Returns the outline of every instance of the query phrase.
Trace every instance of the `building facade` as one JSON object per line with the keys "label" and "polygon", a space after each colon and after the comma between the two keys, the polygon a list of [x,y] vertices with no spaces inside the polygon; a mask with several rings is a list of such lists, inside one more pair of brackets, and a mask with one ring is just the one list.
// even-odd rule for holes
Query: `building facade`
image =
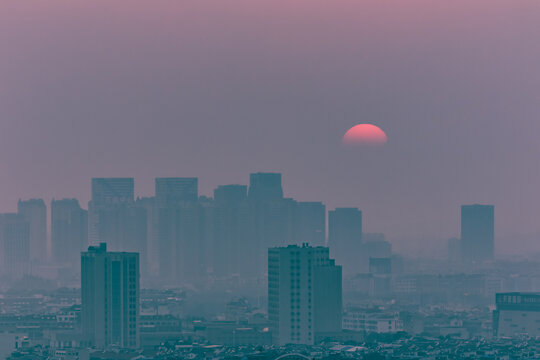
{"label": "building facade", "polygon": [[102,242],[107,242],[110,248],[115,248],[120,242],[118,237],[122,232],[123,228],[118,220],[122,217],[121,213],[127,207],[133,204],[134,200],[134,178],[93,178],[91,184],[91,200],[88,206],[88,239],[90,244],[96,245]]}
{"label": "building facade", "polygon": [[516,337],[521,336],[536,337],[540,336],[540,293],[528,293],[513,292],[509,293],[500,293],[496,294],[496,309],[493,313],[493,323],[494,335],[498,337]]}
{"label": "building facade", "polygon": [[403,323],[399,317],[399,313],[395,312],[386,312],[376,309],[350,309],[344,313],[343,320],[343,329],[345,330],[369,333],[394,333],[403,331]]}
{"label": "building facade", "polygon": [[140,290],[139,279],[139,253],[108,252],[106,244],[102,243],[98,246],[89,246],[88,251],[81,254],[81,290],[82,308],[81,319],[83,333],[94,347],[103,348],[109,345],[115,345],[126,348],[138,348],[140,344],[139,339],[139,294]]}
{"label": "building facade", "polygon": [[478,261],[493,260],[494,256],[494,206],[490,205],[463,205],[461,208],[461,254],[462,260],[469,261]]}
{"label": "building facade", "polygon": [[332,255],[343,267],[345,273],[357,273],[361,270],[359,266],[358,256],[362,243],[362,212],[357,208],[338,208],[328,212],[328,222],[329,226],[328,241],[328,246],[330,247]]}
{"label": "building facade", "polygon": [[30,258],[33,263],[44,263],[48,260],[49,250],[47,243],[47,211],[45,202],[41,199],[31,199],[25,201],[19,200],[18,205],[18,214],[22,216],[28,223],[29,227],[29,244]]}
{"label": "building facade", "polygon": [[0,214],[0,242],[2,249],[2,255],[1,257],[3,274],[12,279],[18,279],[25,275],[30,273],[30,225],[23,215],[15,213]]}
{"label": "building facade", "polygon": [[321,338],[326,334],[334,334],[341,331],[342,311],[342,275],[340,266],[336,266],[334,260],[330,259],[328,247],[312,247],[305,244],[301,246],[293,245],[285,247],[269,248],[268,253],[268,313],[274,344],[280,345],[291,344],[314,344],[317,338]]}
{"label": "building facade", "polygon": [[86,249],[88,241],[88,212],[80,207],[78,200],[74,199],[63,199],[61,200],[52,200],[51,205],[51,234],[52,256],[53,261],[57,264],[68,264],[74,268],[79,268],[80,252]]}

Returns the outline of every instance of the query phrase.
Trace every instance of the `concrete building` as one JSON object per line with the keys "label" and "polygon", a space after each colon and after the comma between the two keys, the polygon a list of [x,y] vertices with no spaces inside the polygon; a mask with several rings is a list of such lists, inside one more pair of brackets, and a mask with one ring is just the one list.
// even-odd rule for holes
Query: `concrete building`
{"label": "concrete building", "polygon": [[251,173],[250,176],[250,183],[248,193],[248,198],[252,201],[265,201],[278,200],[283,198],[282,181],[282,177],[281,173]]}
{"label": "concrete building", "polygon": [[516,337],[521,336],[536,337],[540,336],[540,293],[528,293],[513,292],[509,293],[500,293],[496,294],[496,309],[493,313],[493,323],[494,335],[498,337]]}
{"label": "concrete building", "polygon": [[82,311],[81,316],[83,333],[93,345],[99,348],[103,348],[109,345],[116,345],[127,348],[139,348],[139,342],[139,258],[139,253],[115,252],[108,252],[106,244],[102,243],[98,246],[89,246],[88,251],[81,254],[81,289]]}
{"label": "concrete building", "polygon": [[30,259],[34,264],[37,263],[41,264],[47,262],[49,255],[49,248],[47,244],[47,211],[45,203],[42,199],[31,199],[26,201],[18,200],[18,213],[29,223],[29,243]]}
{"label": "concrete building", "polygon": [[216,229],[214,243],[214,273],[225,277],[235,275],[239,275],[244,278],[248,278],[252,276],[257,265],[255,261],[257,257],[257,245],[252,236],[251,217],[250,207],[247,201],[247,186],[243,185],[226,185],[222,186],[218,186],[214,191]]}
{"label": "concrete building", "polygon": [[117,234],[121,232],[122,228],[116,220],[121,215],[117,214],[127,205],[133,204],[134,200],[134,178],[93,178],[91,185],[91,200],[88,207],[88,239],[90,244],[96,245],[102,242],[108,242],[110,248],[115,248],[117,244],[112,244],[117,242]]}
{"label": "concrete building", "polygon": [[269,248],[268,253],[268,314],[274,344],[282,345],[287,344],[314,344],[316,340],[321,338],[328,334],[335,334],[341,332],[342,310],[342,274],[340,266],[336,266],[334,260],[329,258],[329,250],[325,247],[311,247],[306,244],[300,246],[292,245],[285,247]]}
{"label": "concrete building", "polygon": [[0,214],[0,236],[2,268],[2,273],[13,279],[19,279],[24,275],[30,273],[30,225],[23,215],[15,213]]}
{"label": "concrete building", "polygon": [[162,207],[177,204],[184,201],[197,201],[198,197],[198,178],[190,177],[171,177],[167,178],[155,178],[155,195],[157,206]]}
{"label": "concrete building", "polygon": [[390,295],[392,291],[392,258],[373,258],[373,257],[369,259],[369,273],[372,275],[373,283],[372,293],[371,296],[376,297],[382,297]]}
{"label": "concrete building", "polygon": [[461,239],[457,238],[449,238],[447,242],[447,257],[450,262],[455,263],[459,262],[461,258]]}
{"label": "concrete building", "polygon": [[88,212],[80,207],[78,200],[74,199],[53,200],[51,203],[51,234],[52,256],[53,261],[57,264],[68,264],[79,271],[80,252],[86,249],[88,241]]}
{"label": "concrete building", "polygon": [[362,237],[362,212],[357,208],[337,208],[328,213],[328,224],[329,229],[328,236],[328,245],[332,255],[343,267],[344,273],[349,274],[359,273],[362,270],[359,265],[359,257],[361,253]]}
{"label": "concrete building", "polygon": [[394,333],[403,331],[403,322],[400,320],[399,313],[395,312],[387,312],[376,309],[350,309],[344,313],[343,320],[343,329],[345,330],[369,333]]}
{"label": "concrete building", "polygon": [[494,257],[494,206],[490,205],[465,205],[461,206],[461,254],[462,260],[469,261],[479,261],[492,260]]}
{"label": "concrete building", "polygon": [[147,216],[146,207],[135,202],[134,195],[134,178],[92,178],[92,199],[89,204],[88,218],[89,228],[88,238],[89,245],[96,245],[100,243],[106,243],[109,251],[135,252],[139,253],[142,260],[141,265],[146,269],[147,249]]}
{"label": "concrete building", "polygon": [[214,200],[219,204],[226,204],[228,205],[237,204],[247,200],[247,185],[230,184],[232,185],[221,185],[217,187],[214,191]]}
{"label": "concrete building", "polygon": [[[155,178],[155,209],[153,213],[156,219],[155,239],[159,263],[158,273],[165,282],[177,284],[181,281],[190,280],[192,272],[198,272],[199,253],[192,250],[198,250],[199,242],[198,195],[198,178],[176,178]],[[182,271],[188,269],[188,274]]]}
{"label": "concrete building", "polygon": [[294,238],[297,244],[307,243],[308,242],[315,246],[324,246],[326,241],[326,206],[321,202],[296,202],[293,215],[294,227]]}

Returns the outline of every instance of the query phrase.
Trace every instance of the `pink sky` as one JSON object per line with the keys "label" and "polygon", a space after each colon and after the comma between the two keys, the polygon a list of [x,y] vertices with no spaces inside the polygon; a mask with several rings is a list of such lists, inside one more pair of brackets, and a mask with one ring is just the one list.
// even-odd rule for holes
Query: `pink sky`
{"label": "pink sky", "polygon": [[[0,5],[0,211],[14,211],[18,197],[77,197],[87,203],[91,176],[135,176],[138,195],[151,195],[154,176],[199,176],[202,194],[209,194],[217,184],[246,183],[250,171],[283,171],[285,194],[304,200],[322,200],[330,207],[357,206],[364,210],[366,230],[384,232],[404,249],[416,241],[439,241],[459,234],[459,204],[477,202],[495,204],[499,248],[508,248],[508,234],[540,234],[539,110],[540,84],[540,3],[536,1],[462,0],[384,1],[338,0],[260,1],[246,0],[99,1],[3,1]],[[339,146],[342,136],[354,123],[374,123],[385,129],[390,141],[378,151],[357,152]]]}

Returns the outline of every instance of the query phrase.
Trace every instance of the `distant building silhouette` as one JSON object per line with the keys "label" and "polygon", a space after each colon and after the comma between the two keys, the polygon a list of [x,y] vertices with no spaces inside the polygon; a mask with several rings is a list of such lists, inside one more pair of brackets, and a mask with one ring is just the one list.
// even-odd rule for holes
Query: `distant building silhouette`
{"label": "distant building silhouette", "polygon": [[30,273],[30,225],[23,215],[12,213],[0,214],[0,243],[2,247],[2,263],[3,273],[13,279],[18,279],[25,275]]}
{"label": "distant building silhouette", "polygon": [[51,205],[51,232],[52,254],[53,261],[58,264],[69,264],[78,271],[79,270],[80,252],[85,250],[88,245],[88,212],[80,207],[78,200],[74,199],[63,199],[61,200],[52,200]]}
{"label": "distant building silhouette", "polygon": [[92,183],[92,199],[89,204],[89,244],[106,243],[109,250],[116,251],[139,252],[143,261],[141,266],[146,269],[147,229],[147,219],[146,208],[136,203],[134,197],[134,178],[93,178]]}
{"label": "distant building silhouette", "polygon": [[282,182],[282,177],[281,173],[263,173],[259,172],[250,174],[250,183],[249,187],[248,196],[251,201],[264,201],[279,200],[283,198]]}
{"label": "distant building silhouette", "polygon": [[294,219],[294,240],[296,244],[309,243],[315,246],[324,246],[326,241],[326,206],[321,202],[298,202],[295,204]]}
{"label": "distant building silhouette", "polygon": [[195,274],[199,274],[202,266],[200,259],[200,232],[198,194],[198,178],[155,178],[155,205],[156,227],[156,236],[159,259],[159,274],[161,279],[169,283],[177,283],[193,279]]}
{"label": "distant building silhouette", "polygon": [[459,262],[462,253],[461,250],[461,239],[457,238],[449,238],[447,242],[447,249],[448,259],[450,262],[455,263]]}
{"label": "distant building silhouette", "polygon": [[171,178],[155,178],[155,194],[157,205],[160,207],[177,204],[183,201],[197,201],[198,197],[198,178],[169,177]]}
{"label": "distant building silhouette", "polygon": [[382,258],[370,257],[369,262],[369,272],[371,275],[373,280],[372,289],[372,296],[377,297],[382,297],[386,296],[390,294],[392,290],[392,259],[388,257]]}
{"label": "distant building silhouette", "polygon": [[268,313],[274,344],[280,345],[289,344],[313,344],[320,338],[328,334],[335,334],[341,331],[342,309],[342,275],[340,266],[336,266],[334,260],[330,259],[328,247],[312,247],[305,245],[300,246],[292,245],[285,247],[269,248],[268,253]]}
{"label": "distant building silhouette", "polygon": [[364,272],[369,270],[369,258],[388,258],[392,257],[392,244],[385,240],[385,235],[381,233],[363,233],[362,237],[364,241],[363,241],[359,255],[359,262],[360,270]]}
{"label": "distant building silhouette", "polygon": [[141,273],[143,274],[143,278],[146,276],[159,276],[159,252],[157,228],[157,208],[155,204],[155,197],[138,197],[135,202],[135,207],[138,209],[139,217],[145,215],[146,219],[141,219],[145,224],[139,224],[138,228],[140,229],[144,227],[146,228],[146,235],[139,233],[136,238],[138,239],[139,244],[136,248],[145,249],[145,251],[139,250],[140,256]]}
{"label": "distant building silhouette", "polygon": [[91,186],[91,198],[88,211],[89,232],[88,236],[90,244],[97,244],[103,242],[108,243],[110,248],[114,248],[118,246],[120,241],[118,237],[122,230],[119,225],[119,221],[121,217],[119,213],[124,206],[133,204],[134,200],[134,178],[93,178]]}
{"label": "distant building silhouette", "polygon": [[19,200],[18,205],[18,212],[29,223],[29,240],[30,260],[34,263],[45,263],[48,259],[49,250],[47,244],[47,210],[45,202],[41,199],[31,199],[26,201]]}
{"label": "distant building silhouette", "polygon": [[357,208],[338,208],[328,212],[329,233],[328,234],[328,244],[331,253],[340,264],[342,264],[344,273],[357,273],[360,271],[359,262],[359,257],[361,256],[362,234],[362,212]]}
{"label": "distant building silhouette", "polygon": [[214,191],[214,199],[218,204],[235,205],[247,200],[247,185],[242,185],[233,184],[231,185],[221,185],[217,187]]}
{"label": "distant building silhouette", "polygon": [[125,203],[133,202],[134,198],[134,178],[93,178],[91,190],[92,202],[96,205],[103,205]]}
{"label": "distant building silhouette", "polygon": [[462,259],[468,261],[477,261],[492,260],[494,257],[494,206],[490,205],[465,205],[461,206],[461,251]]}
{"label": "distant building silhouette", "polygon": [[256,259],[257,259],[257,245],[252,236],[251,217],[250,205],[247,201],[247,186],[243,185],[223,185],[217,187],[214,191],[214,198],[216,209],[216,222],[214,246],[213,272],[225,277],[234,275],[238,275],[247,278],[252,277],[257,266]]}
{"label": "distant building silhouette", "polygon": [[106,244],[102,243],[98,246],[89,246],[88,251],[81,254],[81,288],[82,310],[81,317],[83,333],[92,344],[100,349],[110,345],[116,345],[127,348],[139,348],[139,254],[124,252],[108,252]]}
{"label": "distant building silhouette", "polygon": [[262,276],[267,268],[267,258],[266,253],[268,248],[293,244],[300,244],[302,240],[297,240],[295,236],[300,229],[297,228],[296,218],[297,202],[289,198],[283,198],[282,177],[281,173],[252,173],[250,176],[250,185],[248,191],[248,198],[250,205],[252,232],[252,237],[255,242],[257,258],[256,263],[258,266],[252,272],[258,276]]}

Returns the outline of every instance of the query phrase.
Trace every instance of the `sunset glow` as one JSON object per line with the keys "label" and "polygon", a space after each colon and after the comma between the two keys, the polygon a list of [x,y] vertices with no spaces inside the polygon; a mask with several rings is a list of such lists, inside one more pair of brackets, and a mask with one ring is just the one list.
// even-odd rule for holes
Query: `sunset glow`
{"label": "sunset glow", "polygon": [[387,137],[384,131],[378,127],[374,125],[370,124],[358,124],[347,131],[344,136],[342,140],[343,144],[352,146],[363,145],[384,145],[387,141]]}

